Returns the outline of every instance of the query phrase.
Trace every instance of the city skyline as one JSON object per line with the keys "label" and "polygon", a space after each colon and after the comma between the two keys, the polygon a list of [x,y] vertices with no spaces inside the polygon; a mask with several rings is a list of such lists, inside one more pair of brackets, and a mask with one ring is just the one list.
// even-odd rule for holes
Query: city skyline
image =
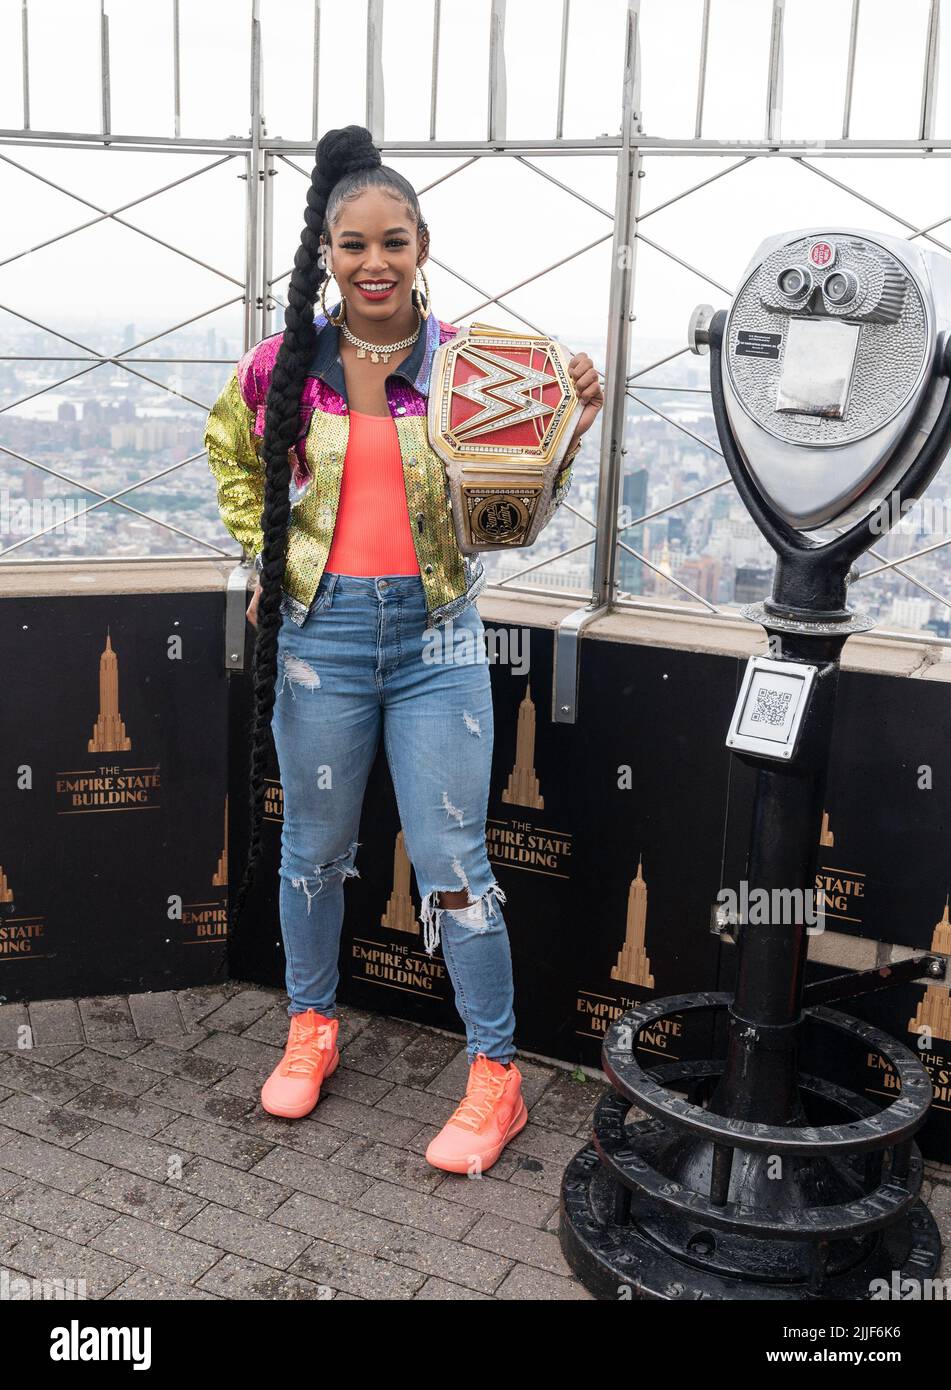
{"label": "city skyline", "polygon": [[[109,504],[87,514],[81,539],[55,535],[8,551],[0,559],[23,560],[57,557],[239,554],[218,516],[213,483],[202,450],[203,410],[113,364],[97,367],[10,410],[4,407],[79,364],[25,359],[51,355],[54,337],[33,327],[12,341],[23,357],[0,365],[0,404],[4,449],[0,461],[0,550],[30,532],[15,532],[11,498],[20,498],[20,524],[37,531],[53,500],[71,501],[75,513],[98,499],[11,455],[40,456],[47,465],[108,495],[167,468],[167,475],[128,494],[127,502],[138,510],[182,528],[186,537]],[[773,555],[729,484],[634,527],[630,522],[711,486],[726,473],[715,447],[716,436],[708,396],[702,393],[707,371],[705,359],[687,358],[677,369],[688,394],[671,387],[642,391],[662,415],[654,414],[632,399],[628,403],[625,466],[619,499],[621,539],[646,557],[653,569],[620,548],[617,573],[620,594],[653,603],[695,603],[673,580],[716,607],[728,609],[763,598],[769,591]],[[489,578],[498,581],[591,537],[591,527],[573,513],[595,520],[601,431],[596,427],[585,438],[568,501],[532,551],[485,555]],[[947,609],[889,569],[854,591],[883,625],[949,637]],[[227,336],[213,326],[195,325],[178,330],[183,358],[201,355],[182,372],[190,397],[213,399],[239,354],[240,335]],[[592,546],[521,576],[518,583],[587,595]],[[940,592],[947,587],[948,552],[941,550],[912,564],[911,572]],[[916,533],[907,527],[883,537],[878,549],[891,560],[918,547]],[[147,324],[114,320],[115,351],[148,335]],[[656,361],[664,342],[639,343],[641,357]],[[143,367],[149,376],[176,370],[174,362]],[[605,344],[590,340],[577,345],[595,355]],[[928,495],[943,496],[940,476]],[[199,456],[177,469],[174,464],[193,453]]]}

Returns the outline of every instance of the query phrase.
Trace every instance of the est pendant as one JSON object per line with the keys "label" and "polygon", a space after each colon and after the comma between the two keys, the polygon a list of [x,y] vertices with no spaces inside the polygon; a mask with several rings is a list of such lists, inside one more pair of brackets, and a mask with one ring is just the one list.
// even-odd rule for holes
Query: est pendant
{"label": "est pendant", "polygon": [[[370,355],[372,363],[378,363],[381,359],[387,365],[391,353],[385,353],[381,354],[375,350],[371,350]],[[365,359],[367,354],[365,348],[358,348],[356,356],[360,359]]]}

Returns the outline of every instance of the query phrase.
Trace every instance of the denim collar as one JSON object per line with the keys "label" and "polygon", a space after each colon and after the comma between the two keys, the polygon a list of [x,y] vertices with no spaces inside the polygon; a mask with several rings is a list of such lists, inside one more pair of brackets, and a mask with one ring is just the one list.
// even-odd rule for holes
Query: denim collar
{"label": "denim collar", "polygon": [[[314,324],[317,337],[316,349],[307,369],[307,375],[320,378],[346,401],[347,397],[345,378],[339,354],[340,329],[328,321],[328,317],[317,312]],[[434,352],[439,345],[440,321],[431,313],[424,322],[409,357],[387,374],[387,382],[394,376],[400,377],[422,394],[428,397]],[[332,306],[330,313],[335,315],[339,308],[339,303]]]}

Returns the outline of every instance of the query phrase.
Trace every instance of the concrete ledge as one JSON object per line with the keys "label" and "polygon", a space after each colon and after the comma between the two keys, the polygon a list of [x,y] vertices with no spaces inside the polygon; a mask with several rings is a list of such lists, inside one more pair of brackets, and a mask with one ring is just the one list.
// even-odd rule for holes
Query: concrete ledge
{"label": "concrete ledge", "polygon": [[[9,562],[0,567],[0,598],[120,593],[148,593],[225,590],[235,559],[184,559],[47,563]],[[601,640],[725,655],[742,658],[767,652],[765,632],[759,627],[739,617],[656,609],[632,604],[592,621],[584,628],[584,640]],[[844,650],[842,668],[881,674],[951,682],[951,643],[876,631],[851,637]],[[483,620],[555,629],[566,616],[585,606],[581,597],[517,593],[491,585],[476,602]]]}
{"label": "concrete ledge", "polygon": [[[726,655],[744,659],[751,655],[768,654],[764,629],[738,616],[659,610],[632,604],[591,621],[584,629],[584,640],[603,640]],[[877,631],[851,636],[843,650],[843,669],[923,679],[951,681],[951,645],[927,638],[889,634]],[[556,628],[566,616],[585,606],[580,598],[517,594],[496,587],[486,589],[477,602],[483,620]]]}
{"label": "concrete ledge", "polygon": [[228,577],[237,561],[223,557],[219,559],[178,558],[149,560],[34,563],[4,562],[0,568],[0,598],[78,595],[82,594],[151,593],[226,590]]}

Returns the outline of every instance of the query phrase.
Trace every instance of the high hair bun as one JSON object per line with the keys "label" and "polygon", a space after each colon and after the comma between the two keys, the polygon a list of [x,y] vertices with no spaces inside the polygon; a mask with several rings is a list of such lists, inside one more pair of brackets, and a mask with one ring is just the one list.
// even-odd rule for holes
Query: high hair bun
{"label": "high hair bun", "polygon": [[370,131],[365,127],[354,125],[326,132],[316,147],[316,162],[321,177],[331,186],[347,173],[380,166],[382,162],[381,153],[374,143]]}

